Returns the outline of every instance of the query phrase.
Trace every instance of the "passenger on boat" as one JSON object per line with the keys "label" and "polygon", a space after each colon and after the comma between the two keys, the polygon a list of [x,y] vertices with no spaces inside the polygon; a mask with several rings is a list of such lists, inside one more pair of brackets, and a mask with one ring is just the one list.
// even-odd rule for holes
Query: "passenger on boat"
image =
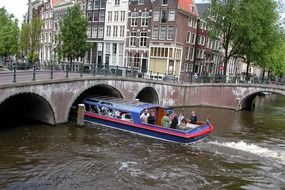
{"label": "passenger on boat", "polygon": [[183,113],[182,115],[181,111],[178,117],[178,127],[182,122],[182,121],[184,118]]}
{"label": "passenger on boat", "polygon": [[178,124],[179,128],[179,129],[184,130],[186,129],[187,122],[186,118],[183,118],[180,124],[179,126]]}
{"label": "passenger on boat", "polygon": [[196,124],[197,122],[197,117],[194,110],[193,112],[192,110],[192,113],[190,117],[190,123],[192,124]]}
{"label": "passenger on boat", "polygon": [[151,114],[148,113],[148,109],[145,109],[144,111],[140,116],[141,121],[145,123],[147,123],[149,115]]}
{"label": "passenger on boat", "polygon": [[156,121],[155,114],[152,110],[150,113],[150,114],[147,119],[147,123],[150,124],[155,124]]}
{"label": "passenger on boat", "polygon": [[167,114],[163,116],[161,120],[161,125],[164,127],[168,127],[169,129],[171,121],[169,117],[169,113],[165,113]]}
{"label": "passenger on boat", "polygon": [[170,128],[176,129],[178,124],[178,119],[177,115],[174,115],[174,116],[170,125]]}

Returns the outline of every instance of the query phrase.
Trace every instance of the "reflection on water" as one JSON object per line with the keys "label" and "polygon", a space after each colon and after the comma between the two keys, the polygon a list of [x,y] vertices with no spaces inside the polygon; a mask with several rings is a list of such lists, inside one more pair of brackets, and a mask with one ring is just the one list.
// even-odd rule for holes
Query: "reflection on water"
{"label": "reflection on water", "polygon": [[87,126],[80,129],[71,123],[60,126],[53,127],[36,124],[0,130],[0,189],[178,189],[211,189],[281,189],[285,187],[285,135],[285,97],[275,96],[257,97],[255,112],[237,112],[229,110],[206,108],[185,108],[175,110],[178,112],[182,111],[189,118],[191,110],[195,109],[200,120],[205,120],[208,116],[216,127],[214,132],[204,141],[189,145],[183,145],[165,142],[98,126]]}

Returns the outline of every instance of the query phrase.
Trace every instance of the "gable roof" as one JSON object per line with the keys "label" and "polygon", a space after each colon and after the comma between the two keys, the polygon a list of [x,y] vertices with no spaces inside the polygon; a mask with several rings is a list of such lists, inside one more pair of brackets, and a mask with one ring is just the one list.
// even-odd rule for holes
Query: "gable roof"
{"label": "gable roof", "polygon": [[205,17],[207,13],[207,11],[211,5],[211,3],[197,3],[196,6],[200,17]]}
{"label": "gable roof", "polygon": [[[194,0],[178,0],[178,9],[179,9],[185,12],[196,15],[197,16],[198,16],[198,12],[195,5]],[[194,7],[194,12],[193,12],[191,7]]]}

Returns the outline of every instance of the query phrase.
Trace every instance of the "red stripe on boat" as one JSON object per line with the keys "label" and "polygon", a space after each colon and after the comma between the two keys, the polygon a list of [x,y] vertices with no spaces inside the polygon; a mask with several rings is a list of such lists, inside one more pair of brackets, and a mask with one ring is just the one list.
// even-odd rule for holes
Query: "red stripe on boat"
{"label": "red stripe on boat", "polygon": [[105,117],[107,116],[102,116],[95,114],[90,113],[86,113],[83,115],[90,117],[114,122],[131,126],[135,127],[140,128],[146,129],[152,131],[163,133],[175,136],[186,138],[193,138],[204,135],[209,133],[214,129],[213,125],[209,125],[209,128],[193,134],[186,134],[181,132],[181,133],[174,131],[170,131],[166,129],[160,128],[156,128],[141,124],[131,123],[128,121],[120,120],[115,118]]}

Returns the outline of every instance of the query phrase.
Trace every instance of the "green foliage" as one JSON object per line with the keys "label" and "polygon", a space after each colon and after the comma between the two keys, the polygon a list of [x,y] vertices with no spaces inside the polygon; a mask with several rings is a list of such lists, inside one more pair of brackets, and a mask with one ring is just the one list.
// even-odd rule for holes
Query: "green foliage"
{"label": "green foliage", "polygon": [[[242,0],[240,8],[240,21],[241,23],[239,29],[238,34],[242,34],[238,38],[241,43],[239,47],[238,52],[239,57],[243,57],[247,64],[249,69],[249,64],[254,63],[263,67],[267,64],[259,58],[263,58],[265,61],[264,55],[268,55],[272,49],[274,45],[278,42],[278,38],[277,31],[278,31],[277,24],[278,15],[276,11],[277,4],[272,0]],[[247,76],[248,74],[248,68],[247,70]]]}
{"label": "green foliage", "polygon": [[11,56],[16,54],[18,50],[18,38],[19,30],[17,22],[17,18],[16,20],[13,15],[8,14],[6,10],[3,8],[1,8],[0,11],[0,57],[6,57]]}
{"label": "green foliage", "polygon": [[30,44],[30,24],[29,24],[25,22],[23,22],[22,25],[20,35],[19,47],[20,53],[22,56],[27,57],[29,52]]}
{"label": "green foliage", "polygon": [[87,42],[87,36],[86,34],[88,22],[87,19],[82,13],[79,5],[74,5],[74,6],[68,9],[68,15],[64,18],[62,23],[61,24],[61,32],[60,37],[61,43],[57,49],[61,51],[63,56],[68,58],[71,62],[76,58],[82,57],[86,54],[85,53],[89,48],[89,46]]}
{"label": "green foliage", "polygon": [[273,47],[278,39],[277,14],[275,1],[271,0],[213,0],[210,15],[209,15],[212,20],[208,20],[213,30],[210,35],[220,35],[222,39],[222,46],[225,50],[224,63],[224,76],[226,73],[228,60],[232,57],[239,57],[244,59],[248,64],[253,63],[257,64],[263,67],[267,65],[266,61]]}
{"label": "green foliage", "polygon": [[224,60],[224,75],[226,74],[228,61],[230,58],[236,56],[240,43],[236,38],[238,34],[237,33],[239,26],[240,22],[239,21],[239,15],[240,1],[242,0],[212,0],[212,4],[211,9],[208,16],[209,20],[208,21],[209,26],[213,29],[209,32],[212,37],[221,36],[221,38],[222,44],[221,44],[225,51]]}
{"label": "green foliage", "polygon": [[30,42],[30,50],[28,54],[28,58],[29,62],[34,63],[39,59],[38,55],[38,51],[40,47],[40,40],[41,30],[42,22],[40,16],[35,12],[34,11],[30,26],[29,36]]}

